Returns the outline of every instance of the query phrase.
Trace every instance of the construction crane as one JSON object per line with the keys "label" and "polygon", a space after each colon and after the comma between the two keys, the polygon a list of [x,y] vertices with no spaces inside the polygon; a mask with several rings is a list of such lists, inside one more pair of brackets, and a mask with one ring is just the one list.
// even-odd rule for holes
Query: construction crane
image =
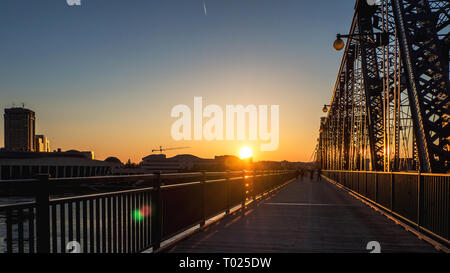
{"label": "construction crane", "polygon": [[161,155],[163,151],[174,150],[182,149],[191,148],[189,147],[178,147],[164,148],[161,146],[160,145],[159,149],[152,149],[152,152],[156,152],[159,151],[160,153]]}

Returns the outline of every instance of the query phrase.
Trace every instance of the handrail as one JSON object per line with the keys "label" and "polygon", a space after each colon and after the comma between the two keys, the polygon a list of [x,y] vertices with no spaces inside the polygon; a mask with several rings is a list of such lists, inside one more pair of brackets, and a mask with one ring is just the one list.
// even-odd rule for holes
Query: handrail
{"label": "handrail", "polygon": [[[110,182],[119,180],[122,182],[133,182],[143,180],[153,179],[157,176],[154,173],[149,175],[106,176],[94,177],[57,178],[49,178],[49,183],[54,184],[76,182],[93,181],[97,183],[102,182]],[[57,198],[50,199],[50,202],[68,201],[72,200],[74,201],[102,196],[108,196],[118,194],[138,192],[152,189],[152,186],[143,188],[115,191],[91,194]],[[18,186],[23,187],[23,185],[28,183],[31,185],[35,186],[41,181],[38,179],[20,179],[18,180],[0,180],[0,188],[5,185],[9,188]],[[161,178],[184,178],[201,177],[202,173],[201,172],[195,173],[169,174],[161,174]],[[199,181],[192,181],[190,182],[183,182],[167,185],[162,185],[161,188],[171,188],[187,186],[202,183]],[[227,172],[205,172],[205,176],[227,175]],[[0,206],[0,208],[15,208],[20,204],[5,204]],[[219,178],[221,179],[206,180],[205,183],[216,182],[226,181],[226,178]],[[239,180],[243,178],[242,176],[228,178],[230,181]],[[243,171],[233,171],[228,173],[232,174],[243,174]],[[266,176],[276,175],[276,173],[267,173]],[[254,171],[244,171],[246,174]],[[256,175],[258,177],[264,176],[264,174]],[[34,202],[27,202],[26,204],[34,204]],[[245,176],[249,178],[254,176]]]}
{"label": "handrail", "polygon": [[151,190],[153,190],[153,187],[148,187],[144,188],[134,189],[128,190],[124,190],[111,192],[99,193],[83,195],[81,195],[66,197],[54,198],[50,199],[50,203],[55,203],[67,201],[71,201],[71,202],[99,197],[106,197],[115,195],[119,194],[123,194],[134,193],[143,192]]}
{"label": "handrail", "polygon": [[[103,176],[81,177],[52,178],[49,179],[49,181],[56,184],[59,183],[80,183],[88,181],[92,183],[102,183],[116,181],[120,180],[120,182],[131,182],[141,180],[146,180],[153,179],[157,176],[154,174],[141,174],[137,175],[117,175]],[[245,170],[243,171],[217,172],[205,172],[206,177],[221,175],[228,175],[226,174],[234,175],[249,174],[251,177],[254,173],[259,174],[263,174],[267,171],[253,171]],[[169,178],[188,178],[201,177],[203,172],[193,172],[191,173],[162,173],[161,176],[162,179]],[[34,183],[39,182],[39,179],[16,179],[12,180],[0,180],[0,187],[3,185],[9,184],[13,185],[19,183]],[[273,173],[266,173],[267,174],[278,174],[275,172]],[[287,171],[289,170],[281,170],[281,172]]]}
{"label": "handrail", "polygon": [[[86,177],[55,178],[48,178],[51,185],[59,186],[59,185],[82,184],[109,183],[116,183],[139,182],[150,181],[156,178],[156,174],[147,174],[143,175],[120,175],[108,176]],[[223,176],[230,175],[230,179],[239,179],[244,173],[246,177],[250,177],[262,175],[276,175],[289,170],[283,170],[275,172],[259,171],[251,171],[245,170],[247,171],[214,172],[205,172],[205,176],[206,178],[214,176],[223,175]],[[0,180],[0,188],[14,189],[25,185],[33,186],[39,183],[39,179],[18,179],[14,180]],[[161,179],[195,178],[202,176],[202,172],[194,172],[192,173],[177,173],[161,174]]]}
{"label": "handrail", "polygon": [[13,209],[28,208],[36,205],[36,202],[20,202],[22,203],[6,204],[0,205],[0,210],[5,209]]}
{"label": "handrail", "polygon": [[412,175],[418,175],[420,174],[422,176],[435,176],[450,177],[450,174],[446,173],[429,173],[409,172],[393,172],[373,171],[362,171],[344,170],[322,170],[322,172],[345,172],[360,173],[364,173],[383,174],[393,174]]}
{"label": "handrail", "polygon": [[187,182],[178,184],[164,185],[161,186],[161,189],[172,188],[182,187],[194,185],[198,184],[202,184],[201,183],[200,181],[195,181],[193,182]]}
{"label": "handrail", "polygon": [[106,182],[116,180],[120,180],[126,182],[131,181],[135,181],[144,179],[153,179],[155,176],[155,174],[147,174],[145,175],[125,175],[105,176],[83,177],[60,178],[50,178],[49,181],[52,182],[56,183],[61,182],[82,182],[86,181],[97,182]]}

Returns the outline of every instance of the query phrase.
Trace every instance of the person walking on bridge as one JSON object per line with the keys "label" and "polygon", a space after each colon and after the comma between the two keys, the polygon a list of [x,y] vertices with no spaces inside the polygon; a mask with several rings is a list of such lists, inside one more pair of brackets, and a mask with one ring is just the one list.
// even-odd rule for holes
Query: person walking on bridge
{"label": "person walking on bridge", "polygon": [[300,168],[300,181],[303,181],[303,177],[305,176],[305,170],[302,168]]}
{"label": "person walking on bridge", "polygon": [[317,181],[321,181],[321,175],[322,171],[321,168],[318,168],[317,171]]}
{"label": "person walking on bridge", "polygon": [[314,169],[310,169],[310,179],[313,180],[314,178],[314,174],[315,170]]}

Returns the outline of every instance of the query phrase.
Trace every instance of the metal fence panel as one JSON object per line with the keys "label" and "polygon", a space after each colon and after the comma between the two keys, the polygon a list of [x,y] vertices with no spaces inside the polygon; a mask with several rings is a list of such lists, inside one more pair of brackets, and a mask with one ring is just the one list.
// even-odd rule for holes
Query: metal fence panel
{"label": "metal fence panel", "polygon": [[203,212],[201,211],[202,203],[200,192],[201,186],[200,182],[186,186],[163,189],[162,193],[163,205],[163,209],[162,238],[165,239],[199,223],[203,218]]}
{"label": "metal fence panel", "polygon": [[[47,174],[38,179],[15,181],[13,186],[21,184],[19,188],[24,188],[24,183],[31,183],[36,195],[36,201],[22,204],[0,205],[0,238],[5,238],[0,244],[0,252],[28,253],[43,252],[62,253],[77,250],[72,247],[67,248],[69,242],[77,241],[80,247],[79,251],[86,253],[128,253],[139,252],[151,247],[158,248],[161,241],[181,232],[195,225],[204,223],[209,218],[240,204],[254,196],[274,188],[294,177],[293,171],[275,173],[247,172],[244,179],[244,172],[177,174],[163,175],[159,174],[151,175],[73,178],[69,179],[50,179]],[[62,183],[64,187],[71,183],[110,183],[115,187],[120,183],[139,182],[141,187],[134,189],[50,199],[50,185]],[[12,184],[3,180],[0,186],[9,189]],[[259,175],[255,181],[253,175]],[[53,186],[51,190],[58,192]],[[187,180],[182,182],[184,176]]]}
{"label": "metal fence panel", "polygon": [[417,222],[418,218],[418,176],[416,175],[397,174],[393,174],[394,183],[393,202],[393,211],[413,222]]}
{"label": "metal fence panel", "polygon": [[[437,238],[442,240],[447,244],[449,243],[450,229],[450,176],[446,174],[392,173],[370,172],[359,172],[337,171],[325,170],[324,174],[331,179],[358,193],[399,216],[409,221]],[[358,184],[353,183],[356,176],[359,179]]]}
{"label": "metal fence panel", "polygon": [[423,176],[423,216],[422,223],[423,227],[445,238],[449,239],[450,204],[449,205],[450,189],[450,177],[448,176],[443,177],[435,176],[427,176]]}

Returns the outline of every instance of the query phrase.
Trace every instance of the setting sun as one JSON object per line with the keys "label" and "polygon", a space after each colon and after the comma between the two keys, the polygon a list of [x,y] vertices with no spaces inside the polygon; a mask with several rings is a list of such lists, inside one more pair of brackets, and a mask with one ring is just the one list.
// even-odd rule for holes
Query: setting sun
{"label": "setting sun", "polygon": [[250,158],[253,156],[253,152],[251,148],[247,146],[245,146],[241,148],[239,152],[239,156],[241,159],[245,159]]}

